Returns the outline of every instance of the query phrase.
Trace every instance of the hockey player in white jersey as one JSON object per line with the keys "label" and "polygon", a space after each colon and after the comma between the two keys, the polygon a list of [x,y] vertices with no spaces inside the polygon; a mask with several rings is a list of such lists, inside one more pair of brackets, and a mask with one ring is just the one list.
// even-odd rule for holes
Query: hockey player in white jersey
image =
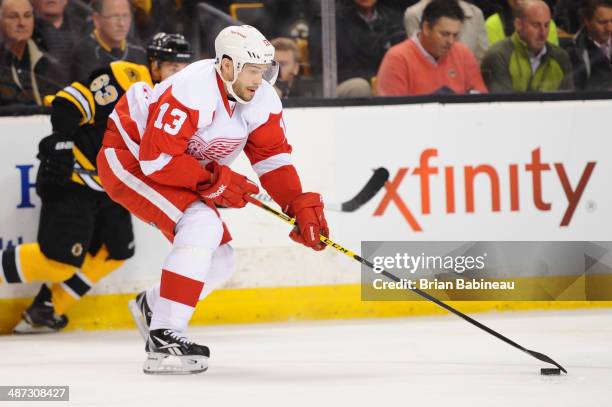
{"label": "hockey player in white jersey", "polygon": [[[133,86],[120,101],[111,115],[98,161],[99,172],[109,196],[146,222],[155,225],[172,243],[172,249],[162,266],[160,283],[138,296],[135,310],[141,314],[143,331],[147,340],[144,373],[195,373],[207,370],[208,348],[190,341],[183,335],[197,303],[230,278],[234,268],[233,250],[229,244],[231,236],[216,207],[241,208],[246,205],[244,195],[259,193],[259,187],[244,176],[232,171],[229,166],[243,150],[263,187],[285,212],[297,219],[297,226],[289,233],[292,239],[315,250],[322,250],[325,246],[318,240],[319,233],[328,236],[329,232],[323,212],[323,203],[319,193],[303,192],[299,177],[291,161],[291,147],[286,140],[281,103],[273,87],[278,71],[274,59],[274,48],[258,30],[249,26],[233,26],[223,29],[215,40],[216,59],[197,61],[151,90],[145,85]],[[180,363],[170,364],[170,358]]]}

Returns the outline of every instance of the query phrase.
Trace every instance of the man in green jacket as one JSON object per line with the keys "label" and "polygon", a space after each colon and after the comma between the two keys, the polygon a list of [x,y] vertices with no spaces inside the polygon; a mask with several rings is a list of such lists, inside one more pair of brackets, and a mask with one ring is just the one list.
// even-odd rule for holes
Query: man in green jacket
{"label": "man in green jacket", "polygon": [[[491,15],[486,19],[485,24],[489,45],[490,46],[512,35],[514,28],[513,20],[518,10],[523,4],[525,0],[508,0],[504,4],[504,0],[499,3],[500,8],[498,12]],[[548,37],[547,41],[559,46],[559,41],[557,29],[554,20],[551,20]]]}
{"label": "man in green jacket", "polygon": [[550,8],[541,0],[526,0],[518,10],[517,15],[514,21],[515,33],[509,37],[493,45],[486,53],[481,65],[482,76],[490,92],[541,92],[573,89],[571,62],[567,53],[557,46],[547,41],[551,20]]}

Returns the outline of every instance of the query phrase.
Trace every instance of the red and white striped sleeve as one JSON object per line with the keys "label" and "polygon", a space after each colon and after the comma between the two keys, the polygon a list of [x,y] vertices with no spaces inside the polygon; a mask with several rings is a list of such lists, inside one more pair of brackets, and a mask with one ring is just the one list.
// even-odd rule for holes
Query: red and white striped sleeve
{"label": "red and white striped sleeve", "polygon": [[244,150],[263,187],[274,200],[285,210],[295,197],[303,193],[300,179],[295,168],[292,164],[291,157],[292,147],[287,142],[280,101],[273,90],[274,94],[272,98],[276,97],[277,101],[272,101],[273,110],[268,113],[267,121],[255,128],[250,134]]}
{"label": "red and white striped sleeve", "polygon": [[172,94],[172,85],[163,92],[158,100],[150,104],[147,125],[140,144],[139,158],[140,166],[144,174],[153,180],[161,184],[181,187],[196,190],[198,183],[209,181],[211,174],[202,167],[197,159],[186,153],[188,141],[196,131],[200,112],[184,105]]}

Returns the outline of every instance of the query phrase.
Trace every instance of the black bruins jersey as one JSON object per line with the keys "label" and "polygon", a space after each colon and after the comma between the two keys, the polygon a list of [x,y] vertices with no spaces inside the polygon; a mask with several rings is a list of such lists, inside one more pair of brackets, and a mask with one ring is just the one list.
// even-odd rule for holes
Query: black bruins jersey
{"label": "black bruins jersey", "polygon": [[97,191],[104,191],[96,171],[96,157],[101,147],[108,117],[112,112],[116,103],[131,85],[137,82],[143,81],[153,86],[149,71],[146,66],[124,61],[114,61],[107,67],[95,71],[91,74],[88,87],[76,81],[59,91],[55,96],[52,102],[52,108],[51,119],[53,131],[65,135],[75,142],[73,150],[76,161],[72,179],[75,183],[86,186]]}

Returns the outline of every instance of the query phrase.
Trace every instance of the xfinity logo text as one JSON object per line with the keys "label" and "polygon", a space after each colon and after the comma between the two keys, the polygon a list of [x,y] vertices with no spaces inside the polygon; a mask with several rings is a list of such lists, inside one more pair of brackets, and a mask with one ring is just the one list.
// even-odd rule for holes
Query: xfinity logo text
{"label": "xfinity logo text", "polygon": [[[374,216],[382,216],[392,202],[397,207],[406,221],[415,232],[423,230],[417,219],[405,200],[399,194],[407,175],[418,177],[420,186],[421,215],[431,214],[431,188],[443,188],[445,200],[445,213],[450,214],[456,213],[457,207],[455,195],[458,188],[463,188],[465,199],[465,213],[475,213],[475,179],[479,176],[489,180],[491,209],[494,212],[500,212],[502,199],[508,200],[510,211],[516,212],[520,211],[519,174],[522,171],[529,174],[534,207],[541,211],[550,211],[553,205],[563,205],[565,209],[559,226],[568,226],[596,165],[595,161],[587,162],[579,178],[575,176],[569,176],[563,163],[559,162],[552,163],[542,162],[540,147],[531,151],[531,161],[524,164],[508,164],[508,180],[500,180],[498,169],[491,164],[466,165],[462,167],[452,166],[435,166],[430,163],[430,159],[438,157],[438,149],[433,148],[422,151],[419,166],[414,168],[402,167],[386,185],[386,193],[374,212]],[[554,176],[561,186],[565,194],[566,201],[562,203],[549,202],[543,189],[543,177]],[[509,185],[508,196],[501,196],[501,185]],[[579,180],[573,187],[569,178]],[[483,201],[481,196],[479,202]]]}

